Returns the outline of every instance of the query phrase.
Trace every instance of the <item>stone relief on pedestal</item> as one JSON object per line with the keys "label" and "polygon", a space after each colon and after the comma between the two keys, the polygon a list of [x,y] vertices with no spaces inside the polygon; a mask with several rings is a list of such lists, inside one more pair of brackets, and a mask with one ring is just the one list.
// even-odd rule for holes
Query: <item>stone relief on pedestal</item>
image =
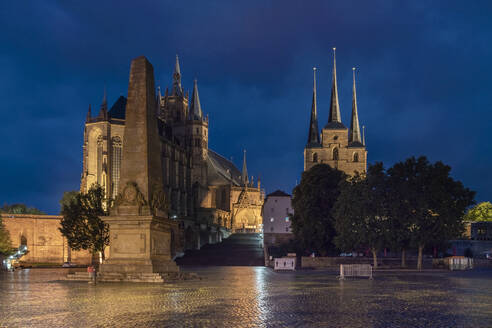
{"label": "stone relief on pedestal", "polygon": [[113,215],[125,214],[138,215],[142,215],[142,208],[148,204],[135,182],[128,182],[121,193],[116,197],[112,210],[111,209]]}

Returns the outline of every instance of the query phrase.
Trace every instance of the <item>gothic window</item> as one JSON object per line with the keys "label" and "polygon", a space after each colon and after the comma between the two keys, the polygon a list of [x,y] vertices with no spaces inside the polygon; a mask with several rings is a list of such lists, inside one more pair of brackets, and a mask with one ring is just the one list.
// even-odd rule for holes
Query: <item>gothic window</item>
{"label": "gothic window", "polygon": [[196,147],[200,147],[201,142],[200,141],[202,140],[198,139],[195,139],[195,145]]}
{"label": "gothic window", "polygon": [[221,195],[222,207],[223,209],[227,209],[226,191],[225,189],[224,189],[222,189]]}
{"label": "gothic window", "polygon": [[122,142],[120,137],[117,136],[112,138],[112,160],[111,162],[112,166],[111,170],[112,190],[112,197],[115,198],[118,193],[119,189],[120,175],[121,166],[122,150]]}
{"label": "gothic window", "polygon": [[97,160],[96,158],[97,164],[97,184],[102,185],[103,159],[103,139],[101,135],[97,138]]}
{"label": "gothic window", "polygon": [[314,153],[313,156],[313,162],[316,163],[318,162],[318,157],[317,153]]}
{"label": "gothic window", "polygon": [[353,162],[359,162],[359,157],[358,153],[354,153],[353,158]]}
{"label": "gothic window", "polygon": [[333,160],[339,160],[339,152],[338,148],[334,148],[333,151]]}

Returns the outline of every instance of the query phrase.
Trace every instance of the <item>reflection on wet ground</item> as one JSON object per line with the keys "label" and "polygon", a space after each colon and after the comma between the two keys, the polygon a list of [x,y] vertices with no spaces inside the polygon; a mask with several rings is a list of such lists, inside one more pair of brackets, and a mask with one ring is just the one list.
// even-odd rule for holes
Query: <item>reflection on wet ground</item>
{"label": "reflection on wet ground", "polygon": [[186,281],[169,284],[145,284],[111,283],[92,285],[86,283],[63,281],[66,269],[41,269],[23,270],[12,273],[0,273],[0,327],[240,327],[492,327],[492,271],[401,273],[378,273],[374,280],[353,280],[339,281],[333,273],[310,271],[278,273],[263,267],[201,267],[185,269],[197,273],[204,279],[197,281]]}

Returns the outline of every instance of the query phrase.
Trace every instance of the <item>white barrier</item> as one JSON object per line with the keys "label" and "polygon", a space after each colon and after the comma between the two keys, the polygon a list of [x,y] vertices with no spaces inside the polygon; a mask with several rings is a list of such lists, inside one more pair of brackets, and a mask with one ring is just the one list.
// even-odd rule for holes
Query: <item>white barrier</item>
{"label": "white barrier", "polygon": [[372,268],[373,267],[369,264],[340,264],[340,274],[339,279],[344,279],[347,277],[368,277],[369,279],[373,279]]}
{"label": "white barrier", "polygon": [[295,264],[296,258],[294,257],[285,257],[281,258],[276,258],[274,262],[274,270],[290,270],[294,271],[295,269]]}
{"label": "white barrier", "polygon": [[473,269],[473,260],[472,258],[460,257],[451,257],[448,259],[449,263],[449,270],[453,271],[454,270],[462,270]]}

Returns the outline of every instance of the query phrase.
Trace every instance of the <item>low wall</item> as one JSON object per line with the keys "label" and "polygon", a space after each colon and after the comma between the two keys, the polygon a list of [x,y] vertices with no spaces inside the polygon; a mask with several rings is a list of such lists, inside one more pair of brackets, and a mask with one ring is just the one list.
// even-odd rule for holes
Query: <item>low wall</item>
{"label": "low wall", "polygon": [[9,231],[12,242],[12,246],[16,248],[23,244],[27,245],[29,252],[20,259],[21,262],[32,263],[44,263],[61,264],[68,261],[83,265],[91,263],[91,254],[87,251],[74,251],[68,248],[66,240],[58,229],[60,225],[61,216],[45,215],[13,214],[2,214],[2,220],[7,230]]}
{"label": "low wall", "polygon": [[[337,269],[340,264],[373,264],[373,257],[301,257],[301,268],[320,269]],[[378,266],[400,267],[401,263],[401,258],[387,257],[378,257]],[[406,259],[406,263],[407,267],[411,268],[417,266],[417,259],[413,257]],[[431,259],[424,258],[423,264],[424,268],[432,268],[432,263]]]}

